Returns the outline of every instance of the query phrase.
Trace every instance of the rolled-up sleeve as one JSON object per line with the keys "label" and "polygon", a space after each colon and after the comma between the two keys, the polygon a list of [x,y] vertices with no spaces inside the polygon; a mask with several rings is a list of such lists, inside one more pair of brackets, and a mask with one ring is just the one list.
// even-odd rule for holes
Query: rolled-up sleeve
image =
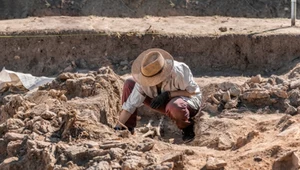
{"label": "rolled-up sleeve", "polygon": [[136,83],[133,89],[133,90],[127,99],[128,100],[124,103],[123,104],[122,109],[123,109],[131,113],[132,115],[136,109],[142,105],[146,97],[143,93],[141,87]]}

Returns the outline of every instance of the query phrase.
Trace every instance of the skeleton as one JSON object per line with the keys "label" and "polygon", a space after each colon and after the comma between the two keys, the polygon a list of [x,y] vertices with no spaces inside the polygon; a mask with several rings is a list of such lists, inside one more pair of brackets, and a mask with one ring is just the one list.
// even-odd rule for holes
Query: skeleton
{"label": "skeleton", "polygon": [[146,126],[139,129],[140,132],[143,133],[142,137],[149,137],[154,138],[156,135],[160,140],[162,136],[161,133],[163,129],[164,116],[161,116],[159,122],[158,126],[154,127],[153,125],[152,127],[153,119],[150,119],[147,125]]}

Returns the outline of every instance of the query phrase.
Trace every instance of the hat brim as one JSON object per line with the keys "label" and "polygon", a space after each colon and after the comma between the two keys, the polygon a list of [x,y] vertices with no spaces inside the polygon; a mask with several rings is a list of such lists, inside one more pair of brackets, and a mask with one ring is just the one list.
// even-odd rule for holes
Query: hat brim
{"label": "hat brim", "polygon": [[[143,86],[154,86],[160,83],[166,79],[171,73],[172,69],[173,69],[174,61],[173,57],[166,51],[158,48],[152,48],[154,49],[149,49],[141,53],[134,61],[132,65],[131,72],[131,73],[133,77],[136,82]],[[141,63],[144,57],[150,52],[152,52],[153,51],[157,51],[161,53],[165,60],[165,64],[162,70],[157,74],[155,76],[149,77],[144,76],[141,72]]]}

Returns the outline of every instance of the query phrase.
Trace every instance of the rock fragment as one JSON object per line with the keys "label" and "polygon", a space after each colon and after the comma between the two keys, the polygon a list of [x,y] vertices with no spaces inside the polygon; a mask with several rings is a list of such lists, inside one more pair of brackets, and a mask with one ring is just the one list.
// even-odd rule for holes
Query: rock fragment
{"label": "rock fragment", "polygon": [[206,169],[211,170],[215,170],[219,169],[224,168],[227,164],[224,160],[220,159],[210,156],[207,158],[206,167]]}
{"label": "rock fragment", "polygon": [[300,168],[300,164],[298,155],[294,152],[296,151],[289,151],[285,153],[280,157],[274,161],[272,168],[273,170],[290,169],[298,169]]}

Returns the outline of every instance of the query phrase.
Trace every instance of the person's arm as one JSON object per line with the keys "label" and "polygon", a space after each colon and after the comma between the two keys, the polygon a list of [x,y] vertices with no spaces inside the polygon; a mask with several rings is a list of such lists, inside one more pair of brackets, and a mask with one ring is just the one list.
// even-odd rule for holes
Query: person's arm
{"label": "person's arm", "polygon": [[[141,87],[136,83],[134,87],[134,88],[129,96],[126,101],[127,102],[124,102],[122,106],[122,110],[120,113],[119,118],[119,122],[123,124],[123,126],[134,112],[135,112],[136,108],[141,106],[146,97],[143,93]],[[117,122],[116,128],[121,128],[122,126],[118,123]]]}
{"label": "person's arm", "polygon": [[128,119],[129,119],[132,114],[129,112],[123,109],[122,109],[121,113],[120,111],[119,121],[116,126],[117,127],[121,128],[123,126],[119,124],[119,122],[123,124],[124,125]]}

